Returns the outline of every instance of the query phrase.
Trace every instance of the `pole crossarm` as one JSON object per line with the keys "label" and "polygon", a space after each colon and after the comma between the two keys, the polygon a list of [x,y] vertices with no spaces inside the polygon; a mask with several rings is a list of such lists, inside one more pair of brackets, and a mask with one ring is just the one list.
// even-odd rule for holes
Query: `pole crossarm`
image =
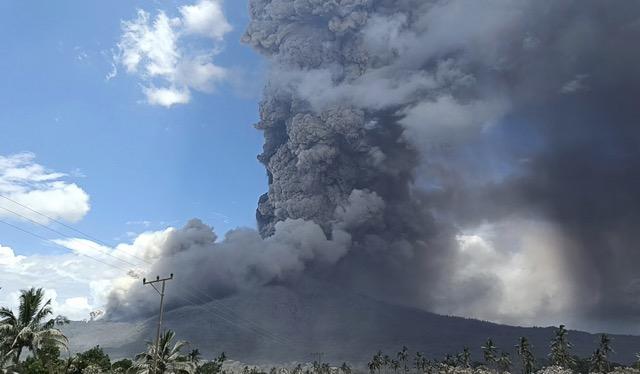
{"label": "pole crossarm", "polygon": [[143,285],[152,284],[166,281],[174,279],[173,278],[173,274],[170,274],[170,277],[161,279],[158,275],[155,280],[149,281],[147,281],[146,278],[143,278]]}

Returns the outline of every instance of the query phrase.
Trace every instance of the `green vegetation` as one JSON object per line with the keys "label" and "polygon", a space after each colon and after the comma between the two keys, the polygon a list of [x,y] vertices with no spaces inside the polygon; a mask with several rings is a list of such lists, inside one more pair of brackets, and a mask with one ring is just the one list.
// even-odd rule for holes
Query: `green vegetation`
{"label": "green vegetation", "polygon": [[489,338],[483,346],[482,346],[484,361],[487,367],[491,367],[491,366],[495,361],[496,360],[497,348],[494,344],[491,338]]}
{"label": "green vegetation", "polygon": [[51,306],[51,300],[44,301],[44,290],[32,288],[28,290],[23,290],[20,296],[19,312],[16,316],[12,311],[4,307],[0,308],[0,336],[3,340],[0,344],[1,362],[13,361],[14,364],[18,364],[24,350],[28,350],[35,359],[41,350],[47,346],[66,348],[67,339],[55,326],[69,322],[64,317],[49,318],[52,313]]}
{"label": "green vegetation", "polygon": [[[45,300],[43,289],[32,289],[22,291],[17,315],[7,308],[0,308],[0,373],[5,374],[181,374],[227,374],[224,365],[227,359],[224,353],[212,360],[206,360],[196,347],[187,351],[188,343],[176,339],[176,334],[169,329],[160,338],[158,350],[150,341],[146,351],[136,355],[135,360],[123,359],[113,362],[99,345],[72,357],[67,350],[67,339],[57,327],[69,321],[63,317],[51,318],[51,300]],[[370,374],[510,374],[513,366],[510,353],[499,349],[490,337],[481,347],[483,362],[473,362],[470,348],[465,347],[458,354],[448,354],[441,360],[429,359],[421,352],[412,353],[405,346],[393,356],[378,351],[366,366]],[[599,345],[590,358],[582,358],[571,354],[572,346],[568,338],[568,332],[562,324],[556,330],[549,343],[548,365],[537,365],[532,346],[526,337],[521,337],[514,351],[518,358],[514,372],[519,371],[523,374],[554,374],[591,373],[640,374],[640,353],[636,356],[637,362],[633,367],[626,367],[610,362],[610,355],[613,351],[611,338],[605,334],[601,335]],[[350,374],[363,372],[345,362],[338,366],[333,366],[326,362],[315,361],[309,365],[298,364],[291,368],[270,368],[269,374]],[[241,370],[232,370],[237,373],[248,374],[268,374],[257,367],[246,366]]]}
{"label": "green vegetation", "polygon": [[139,354],[135,358],[135,362],[134,367],[137,373],[143,374],[152,373],[193,373],[197,367],[196,363],[190,360],[188,356],[182,354],[182,349],[189,344],[183,341],[178,341],[174,343],[175,333],[168,329],[160,338],[156,354],[156,344],[149,342],[147,351]]}
{"label": "green vegetation", "polygon": [[516,352],[521,359],[522,367],[522,374],[530,374],[534,372],[535,368],[535,360],[534,355],[531,349],[532,349],[526,337],[521,337],[518,345],[516,345]]}
{"label": "green vegetation", "polygon": [[89,368],[94,371],[98,370],[102,372],[105,372],[111,369],[111,362],[109,356],[98,346],[97,346],[82,353],[77,354],[76,357],[71,360],[71,364],[68,372],[72,374],[83,374]]}
{"label": "green vegetation", "polygon": [[[581,358],[571,354],[572,346],[568,338],[568,332],[563,324],[555,330],[550,342],[549,365],[537,365],[543,360],[536,360],[532,346],[526,337],[521,337],[515,346],[514,352],[519,359],[516,363],[514,372],[520,372],[524,374],[569,374],[576,373],[587,374],[594,373],[640,374],[640,352],[636,357],[638,362],[632,367],[624,367],[618,364],[611,363],[608,358],[613,351],[610,338],[606,335],[601,335],[599,345],[591,358]],[[466,346],[458,355],[449,354],[445,355],[442,360],[427,360],[422,352],[416,352],[411,372],[417,374],[499,374],[510,373],[514,365],[508,352],[500,350],[490,337],[481,347],[483,362],[472,362],[470,350]],[[370,374],[396,374],[397,370],[394,360],[388,361],[383,358],[387,357],[382,351],[378,351],[369,362],[368,367]],[[408,354],[407,348],[403,347],[403,357]]]}
{"label": "green vegetation", "polygon": [[570,354],[571,347],[572,347],[567,338],[568,333],[564,325],[560,325],[558,329],[556,330],[554,338],[553,338],[550,346],[551,350],[550,357],[552,365],[558,366],[564,368],[571,368],[574,364],[574,360]]}
{"label": "green vegetation", "polygon": [[605,373],[609,372],[610,364],[608,359],[609,355],[613,351],[611,347],[611,340],[606,334],[602,334],[599,346],[594,352],[590,360],[591,368],[591,372],[601,373]]}

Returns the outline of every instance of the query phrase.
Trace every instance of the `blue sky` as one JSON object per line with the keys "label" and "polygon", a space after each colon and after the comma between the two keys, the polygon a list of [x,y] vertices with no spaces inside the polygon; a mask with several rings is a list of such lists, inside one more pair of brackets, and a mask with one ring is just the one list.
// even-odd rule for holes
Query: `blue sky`
{"label": "blue sky", "polygon": [[[220,40],[201,38],[179,44],[180,48],[216,49],[210,61],[228,71],[227,77],[216,83],[213,93],[191,89],[190,102],[166,107],[147,103],[142,87],[152,84],[139,74],[128,73],[117,57],[123,30],[122,22],[136,19],[138,9],[145,10],[152,19],[162,10],[169,18],[180,17],[179,7],[195,2],[155,1],[126,1],[104,2],[60,1],[34,4],[30,2],[0,2],[0,26],[3,30],[1,69],[4,77],[0,90],[0,99],[4,104],[0,116],[0,157],[29,152],[35,155],[34,161],[48,170],[68,174],[60,180],[77,185],[90,196],[90,211],[73,226],[110,244],[131,241],[135,234],[168,226],[181,226],[188,218],[199,217],[222,233],[236,226],[254,226],[254,213],[257,199],[267,188],[264,170],[255,157],[260,151],[263,136],[251,126],[257,121],[263,62],[250,48],[239,42],[248,19],[246,1],[224,2],[224,15],[233,29]],[[56,254],[65,250],[0,224],[0,245],[11,248],[19,255]],[[53,235],[34,225],[14,220],[14,224],[55,239]],[[117,75],[108,79],[115,61]]]}
{"label": "blue sky", "polygon": [[[148,261],[124,266],[112,257],[136,255],[157,260],[165,252],[159,251],[188,220],[195,217],[214,227],[219,237],[234,227],[255,226],[255,210],[259,196],[267,190],[266,172],[256,159],[264,138],[255,128],[267,61],[239,41],[249,20],[246,0],[118,1],[57,1],[0,1],[0,69],[3,78],[0,87],[0,219],[18,228],[0,224],[0,306],[15,306],[20,289],[44,286],[56,312],[78,320],[103,307],[110,293],[129,289],[151,271]],[[502,322],[537,323],[571,315],[579,286],[565,267],[567,249],[585,239],[566,236],[576,222],[555,222],[555,205],[541,208],[519,200],[529,196],[547,206],[565,195],[570,181],[541,182],[532,192],[516,183],[501,184],[505,179],[536,172],[551,159],[542,153],[547,146],[559,147],[548,156],[572,154],[591,142],[589,127],[574,144],[572,123],[558,134],[545,121],[563,121],[575,112],[567,103],[590,103],[597,93],[600,76],[563,56],[548,57],[576,38],[576,57],[597,55],[581,41],[594,39],[578,21],[578,32],[550,30],[525,17],[509,5],[462,6],[455,1],[419,10],[426,12],[409,25],[414,9],[400,3],[397,13],[371,9],[366,26],[353,28],[364,47],[352,50],[354,61],[370,61],[360,76],[333,82],[326,64],[294,70],[288,79],[298,87],[292,93],[316,107],[343,101],[367,112],[395,108],[405,139],[422,157],[416,172],[416,186],[442,190],[453,198],[433,206],[436,212],[452,210],[460,221],[456,252],[447,258],[456,270],[441,279],[434,292],[428,283],[429,300],[447,295],[435,311]],[[5,195],[100,239],[85,241],[72,231],[3,199]],[[279,52],[285,61],[305,45],[307,32],[320,32],[313,22]],[[329,31],[346,30],[363,15],[358,11],[345,18],[331,18]],[[481,296],[466,300],[466,285],[485,279],[492,281]],[[558,105],[560,117],[538,115],[536,105]],[[549,32],[563,32],[560,44],[543,45]],[[254,43],[271,36],[272,30],[256,28]],[[21,219],[6,209],[13,209],[39,222],[42,226]],[[494,201],[474,201],[479,196],[505,194]],[[331,201],[347,201],[361,184],[354,184],[351,192]],[[451,33],[451,19],[468,26]],[[541,169],[543,178],[555,178],[555,171]],[[277,29],[282,39],[291,29],[286,25]],[[581,218],[569,206],[566,217]],[[472,203],[468,210],[457,205],[468,200]],[[66,234],[47,232],[47,225]],[[534,107],[521,100],[533,97]],[[373,142],[370,149],[377,153],[379,144]],[[376,160],[374,171],[385,170]],[[598,148],[590,157],[601,159]],[[585,266],[580,275],[595,270]],[[37,239],[18,229],[42,236]],[[282,9],[273,6],[274,18]],[[328,51],[342,43],[329,43]],[[463,291],[451,296],[450,288]]]}

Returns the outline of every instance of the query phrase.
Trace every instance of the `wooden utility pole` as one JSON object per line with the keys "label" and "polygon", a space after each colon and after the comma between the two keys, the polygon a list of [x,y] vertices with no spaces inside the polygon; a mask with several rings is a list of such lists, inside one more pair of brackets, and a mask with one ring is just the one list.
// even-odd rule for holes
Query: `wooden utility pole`
{"label": "wooden utility pole", "polygon": [[[169,278],[165,278],[161,279],[158,275],[155,280],[151,281],[147,281],[146,278],[143,278],[143,285],[151,285],[154,289],[160,296],[160,307],[156,338],[155,346],[154,365],[153,373],[156,374],[158,371],[159,347],[161,328],[163,316],[163,310],[165,290],[165,285],[166,281],[173,279],[173,272]],[[163,283],[160,290],[156,287],[155,283]]]}

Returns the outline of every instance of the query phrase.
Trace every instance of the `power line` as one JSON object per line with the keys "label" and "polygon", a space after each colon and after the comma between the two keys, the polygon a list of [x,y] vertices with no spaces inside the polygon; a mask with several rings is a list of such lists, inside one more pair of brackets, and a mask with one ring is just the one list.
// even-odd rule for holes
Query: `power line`
{"label": "power line", "polygon": [[[3,198],[45,218],[66,227],[90,240],[89,243],[95,245],[91,240],[95,241],[103,246],[110,247],[110,245],[91,235],[79,230],[34,209],[18,202],[6,196],[0,194],[0,198]],[[247,324],[255,332],[261,331],[264,333],[268,331],[254,323],[237,316],[233,316],[233,311],[223,305],[211,306],[213,307],[226,309],[229,318],[235,318]],[[21,214],[1,206],[0,208],[37,225],[64,237],[71,238],[71,237],[57,230],[51,228],[41,223],[31,219]],[[216,303],[216,300],[202,291],[191,286],[191,290],[205,296],[208,300],[204,300],[200,298],[194,293],[187,290],[194,297],[202,304]],[[95,249],[128,265],[136,267],[137,265],[122,259],[96,246]],[[151,266],[153,262],[143,258],[130,254],[126,254],[141,261]],[[285,339],[273,335],[284,342]],[[218,310],[219,315],[223,313]],[[186,291],[186,286],[182,286]]]}
{"label": "power line", "polygon": [[[245,329],[256,334],[280,344],[292,346],[289,342],[261,328],[263,331],[243,325],[233,320],[232,316],[226,316],[218,310],[212,309],[206,302],[198,298],[190,291],[185,286],[181,285],[183,290],[185,291],[201,303],[202,304],[195,303],[194,301],[182,296],[178,296],[179,298],[196,307],[198,307],[210,312],[226,322],[240,328]],[[17,230],[45,241],[53,243],[55,245],[88,258],[120,271],[128,271],[127,270],[110,263],[101,260],[95,257],[79,252],[73,251],[68,248],[45,237],[7,222],[0,219],[0,222]]]}
{"label": "power line", "polygon": [[231,317],[228,317],[218,311],[214,309],[211,309],[209,305],[196,304],[181,296],[180,298],[189,302],[194,306],[204,309],[206,311],[210,312],[223,321],[240,329],[243,329],[249,332],[261,337],[265,339],[290,348],[296,348],[293,344],[277,336],[270,333],[266,330],[262,331],[254,329],[235,320]]}
{"label": "power line", "polygon": [[[190,287],[190,290],[187,290],[190,294],[198,300],[202,304],[217,304],[211,306],[220,312],[220,314],[225,313],[231,318],[235,318],[247,324],[252,329],[264,332],[269,333],[269,331],[264,329],[257,324],[249,320],[244,319],[234,314],[236,312],[231,309],[227,307],[214,298],[213,298],[204,292],[194,287]],[[275,338],[285,341],[287,345],[292,343],[286,342],[285,338],[280,337],[270,332]],[[201,295],[206,298],[206,300],[193,293],[196,292]],[[187,286],[182,286],[186,289]],[[221,308],[224,311],[220,311]]]}
{"label": "power line", "polygon": [[[106,247],[111,247],[113,246],[93,236],[64,223],[64,222],[49,216],[15,200],[8,197],[4,195],[0,194],[0,197],[34,213],[40,216],[45,218],[50,221],[54,222],[78,234],[91,241],[93,241]],[[15,212],[3,207],[0,207],[1,208],[41,226],[48,228],[48,226],[44,225],[25,216]],[[138,260],[144,262],[148,264],[152,264],[151,262],[144,258],[137,256],[133,254],[129,254],[125,253],[125,254]],[[69,235],[63,234],[59,234],[67,237],[71,237]]]}
{"label": "power line", "polygon": [[[15,215],[24,219],[47,230],[57,234],[63,237],[70,238],[71,237],[61,232],[41,223],[27,217],[21,214],[1,206],[0,205],[0,209],[4,210]],[[126,260],[120,258],[106,251],[101,251],[98,247],[94,247],[101,252],[122,262],[135,267],[139,265],[130,262]],[[58,244],[55,241],[54,243]]]}
{"label": "power line", "polygon": [[[211,298],[202,291],[192,287],[191,289],[210,299],[208,301],[200,298],[185,286],[178,283],[182,288],[194,298],[200,302],[200,306],[187,298],[179,297],[192,305],[208,310],[223,320],[240,328],[246,329],[256,334],[281,344],[294,347],[292,343],[286,339],[272,333],[249,320],[244,320],[238,316],[234,316],[232,310],[222,305],[209,305],[212,303],[216,303],[216,299]],[[123,270],[122,268],[86,254],[74,251],[69,248],[47,238],[14,225],[0,219],[0,222],[20,231],[56,245],[94,260],[118,270]],[[38,211],[5,196],[0,194],[0,197],[12,202],[28,210],[70,229],[75,232],[80,234],[85,237],[109,247],[109,245],[94,237],[81,231],[71,227]],[[72,237],[29,218],[21,214],[1,206],[0,208],[6,211],[66,238],[73,239]],[[98,247],[93,247],[98,251],[127,264],[133,266],[137,265],[122,259]],[[145,259],[136,256],[132,254],[127,254],[132,257],[137,258],[149,265],[153,265],[153,263]],[[226,308],[228,312],[224,313],[217,308]],[[245,323],[247,326],[240,324]],[[89,241],[92,244],[96,244]]]}
{"label": "power line", "polygon": [[103,261],[99,259],[84,253],[73,251],[66,247],[58,243],[54,242],[47,238],[38,234],[32,232],[24,229],[0,219],[0,223],[4,224],[22,232],[40,239],[54,244],[74,253],[87,257],[103,264],[107,266],[112,267],[118,270],[122,270],[122,269],[112,264]]}
{"label": "power line", "polygon": [[184,286],[183,285],[183,290],[200,302],[199,305],[182,297],[182,299],[197,307],[201,307],[206,309],[225,321],[238,327],[249,331],[280,344],[292,347],[296,347],[293,343],[285,338],[281,337],[270,331],[261,327],[252,321],[245,319],[233,314],[233,312],[228,308],[229,312],[225,313],[219,309],[223,305],[210,305],[214,303],[218,300],[212,299],[209,301],[203,300],[195,295]]}

